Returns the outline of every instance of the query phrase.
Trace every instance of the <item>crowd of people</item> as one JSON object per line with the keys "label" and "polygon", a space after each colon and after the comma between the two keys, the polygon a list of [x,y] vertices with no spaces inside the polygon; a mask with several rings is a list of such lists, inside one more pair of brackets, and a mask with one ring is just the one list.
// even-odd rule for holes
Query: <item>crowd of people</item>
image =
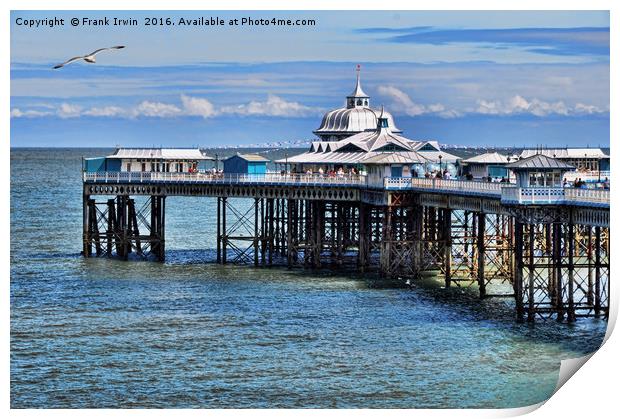
{"label": "crowd of people", "polygon": [[610,189],[610,182],[608,177],[605,177],[603,180],[595,182],[587,182],[579,178],[578,178],[573,181],[569,181],[565,178],[563,181],[562,186],[565,188],[572,188],[587,189],[592,187],[592,184],[595,189]]}

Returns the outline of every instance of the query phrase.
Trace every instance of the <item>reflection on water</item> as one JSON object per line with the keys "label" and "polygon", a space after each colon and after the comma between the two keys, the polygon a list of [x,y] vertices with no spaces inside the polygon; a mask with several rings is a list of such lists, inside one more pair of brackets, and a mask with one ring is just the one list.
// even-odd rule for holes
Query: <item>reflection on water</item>
{"label": "reflection on water", "polygon": [[[167,260],[165,264],[80,258],[79,254],[81,233],[80,156],[98,153],[80,150],[13,150],[11,160],[11,407],[513,407],[535,403],[548,397],[556,385],[560,360],[585,354],[599,347],[606,329],[606,322],[581,319],[573,327],[550,322],[533,326],[515,324],[511,299],[477,300],[475,292],[456,288],[445,290],[429,278],[412,289],[381,289],[366,278],[327,272],[310,273],[299,270],[223,267],[211,263],[214,244],[213,199],[171,197],[167,202]],[[33,176],[35,169],[46,176]]]}

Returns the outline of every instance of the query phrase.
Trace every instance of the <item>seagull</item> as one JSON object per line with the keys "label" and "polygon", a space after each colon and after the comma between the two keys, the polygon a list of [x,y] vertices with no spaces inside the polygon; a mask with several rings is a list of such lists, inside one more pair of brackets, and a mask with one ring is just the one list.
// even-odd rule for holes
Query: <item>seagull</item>
{"label": "seagull", "polygon": [[89,63],[96,63],[95,55],[103,51],[109,50],[122,49],[126,46],[113,46],[111,47],[98,49],[87,55],[74,57],[61,64],[58,64],[53,67],[53,69],[58,69],[64,66],[76,61],[83,60]]}

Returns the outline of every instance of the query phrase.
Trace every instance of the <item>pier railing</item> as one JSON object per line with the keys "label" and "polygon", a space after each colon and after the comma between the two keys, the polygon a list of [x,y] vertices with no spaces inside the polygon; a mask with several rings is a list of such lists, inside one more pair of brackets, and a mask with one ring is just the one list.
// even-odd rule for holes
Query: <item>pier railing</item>
{"label": "pier railing", "polygon": [[280,184],[303,185],[332,185],[337,186],[366,185],[366,177],[359,175],[338,175],[332,176],[317,174],[283,174],[277,173],[255,174],[227,174],[193,173],[155,172],[84,172],[83,177],[84,182],[123,183],[150,183],[154,182],[169,183],[224,184]]}
{"label": "pier railing", "polygon": [[559,204],[578,205],[583,204],[594,205],[609,206],[610,202],[610,195],[609,190],[599,189],[559,188],[547,187],[527,187],[523,188],[513,186],[502,188],[501,199],[501,203],[512,204],[534,204],[538,205],[551,204]]}
{"label": "pier railing", "polygon": [[609,190],[599,189],[582,189],[554,187],[518,187],[513,184],[432,178],[389,177],[384,179],[382,184],[369,184],[366,175],[341,175],[276,173],[256,174],[221,174],[199,173],[141,172],[83,172],[83,182],[124,183],[156,183],[237,184],[259,184],[335,186],[356,186],[381,187],[386,190],[411,190],[468,195],[477,195],[500,199],[504,204],[569,205],[594,205],[609,206],[610,200]]}

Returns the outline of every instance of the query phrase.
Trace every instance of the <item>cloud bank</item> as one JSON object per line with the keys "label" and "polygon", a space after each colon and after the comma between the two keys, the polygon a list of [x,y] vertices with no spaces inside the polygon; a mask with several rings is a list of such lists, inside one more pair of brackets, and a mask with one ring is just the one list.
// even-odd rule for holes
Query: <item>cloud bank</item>
{"label": "cloud bank", "polygon": [[57,106],[45,105],[46,111],[41,111],[33,109],[25,110],[15,107],[11,109],[10,118],[31,118],[55,116],[64,119],[76,118],[84,116],[93,117],[125,118],[129,119],[148,118],[200,117],[206,119],[224,115],[283,117],[303,117],[320,115],[323,109],[303,105],[299,102],[289,101],[275,95],[268,95],[266,101],[254,101],[244,104],[217,107],[207,99],[182,94],[180,98],[180,103],[169,103],[145,100],[132,107],[124,107],[112,105],[108,106],[84,108],[81,106],[69,103],[62,103]]}
{"label": "cloud bank", "polygon": [[583,104],[579,102],[573,105],[568,105],[563,101],[548,102],[536,98],[528,99],[520,95],[515,95],[504,100],[488,100],[480,99],[476,101],[476,106],[467,107],[461,110],[449,109],[441,103],[426,105],[415,103],[406,92],[392,86],[378,86],[378,93],[390,101],[390,110],[396,114],[404,114],[410,116],[433,115],[445,118],[454,118],[468,115],[489,115],[498,116],[531,115],[539,117],[554,116],[579,116],[609,113],[609,108],[605,109],[592,105]]}

